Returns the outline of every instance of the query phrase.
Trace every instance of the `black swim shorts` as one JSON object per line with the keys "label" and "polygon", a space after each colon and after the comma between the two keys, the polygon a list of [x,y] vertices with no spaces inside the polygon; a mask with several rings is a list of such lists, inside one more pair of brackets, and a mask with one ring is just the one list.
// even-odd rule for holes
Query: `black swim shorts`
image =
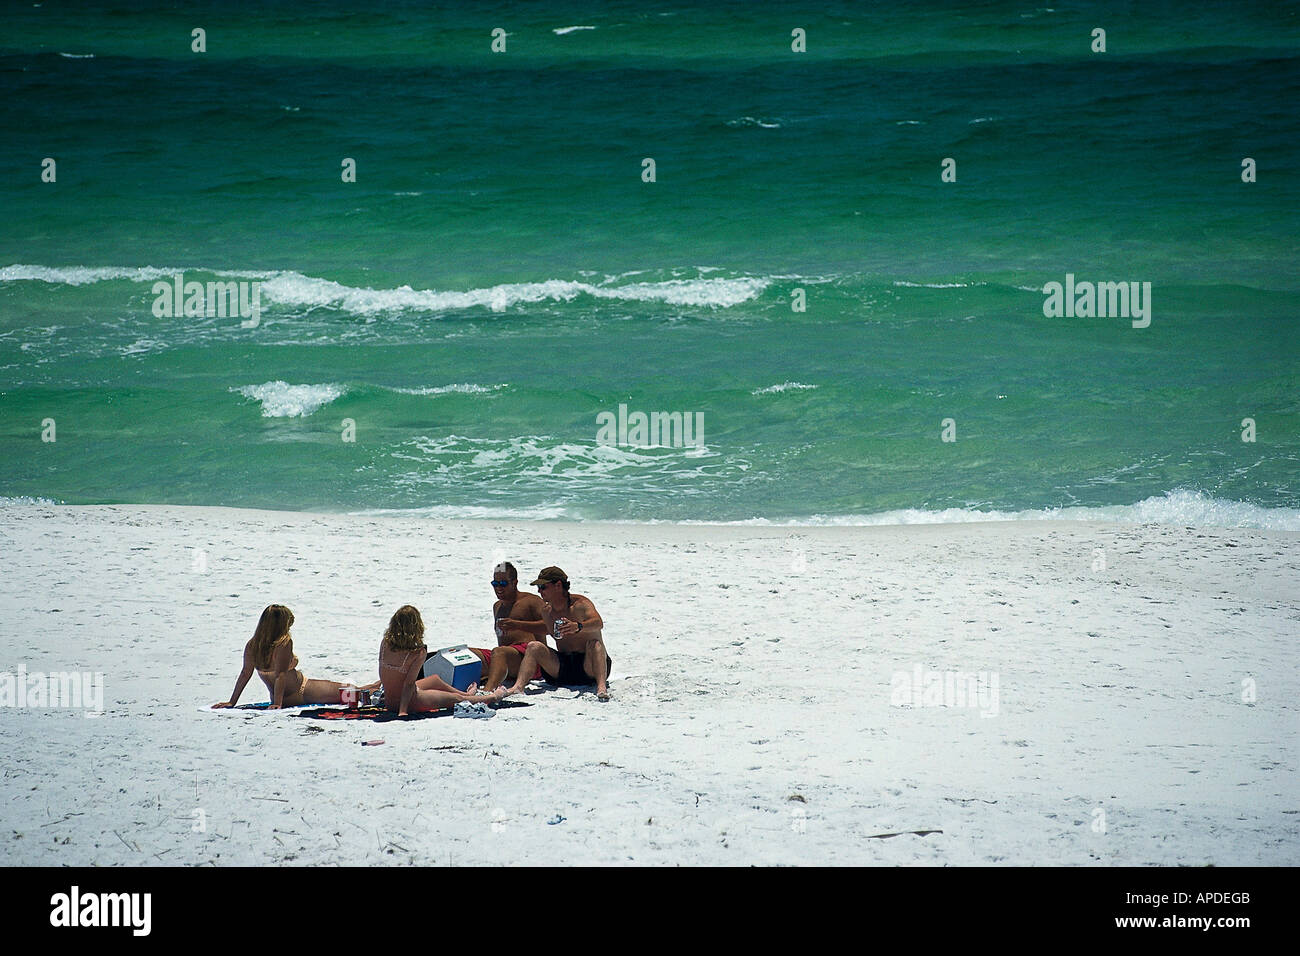
{"label": "black swim shorts", "polygon": [[[585,652],[566,652],[556,651],[559,661],[559,675],[554,678],[543,670],[543,677],[549,683],[558,685],[575,686],[594,685],[597,681],[585,673],[584,668]],[[612,669],[612,658],[607,657],[607,678]]]}

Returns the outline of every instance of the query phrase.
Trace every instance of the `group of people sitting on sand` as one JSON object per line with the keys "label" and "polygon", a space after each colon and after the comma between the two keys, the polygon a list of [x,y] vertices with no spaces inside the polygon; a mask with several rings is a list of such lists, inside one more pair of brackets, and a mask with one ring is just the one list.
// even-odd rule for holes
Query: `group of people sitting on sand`
{"label": "group of people sitting on sand", "polygon": [[[491,584],[496,598],[493,611],[497,647],[469,649],[482,661],[483,685],[472,684],[462,692],[436,675],[421,677],[429,652],[424,642],[424,625],[418,609],[408,604],[393,613],[379,648],[379,680],[360,687],[333,681],[308,679],[299,667],[290,632],[295,616],[283,605],[269,605],[262,613],[253,636],[244,648],[243,665],[229,701],[213,704],[214,708],[234,707],[255,671],[269,689],[272,709],[307,704],[338,704],[355,700],[358,691],[382,691],[384,706],[403,715],[450,708],[460,701],[492,703],[521,691],[536,678],[558,686],[595,686],[598,700],[609,701],[607,680],[613,666],[603,642],[603,621],[589,598],[571,592],[567,575],[558,567],[545,567],[533,583],[539,594],[520,593],[516,568],[504,561],[495,567]],[[555,640],[554,650],[545,643],[548,634]]]}

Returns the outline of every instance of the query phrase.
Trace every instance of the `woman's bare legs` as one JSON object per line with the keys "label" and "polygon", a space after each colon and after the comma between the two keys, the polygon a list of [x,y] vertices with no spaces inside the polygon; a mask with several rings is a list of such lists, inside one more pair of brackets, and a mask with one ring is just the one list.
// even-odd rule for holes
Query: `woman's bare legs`
{"label": "woman's bare legs", "polygon": [[[452,693],[462,693],[456,688],[437,675],[432,675],[417,680],[416,685],[417,690],[440,691]],[[472,688],[477,685],[471,685]]]}
{"label": "woman's bare legs", "polygon": [[458,696],[458,699],[479,700],[486,698],[496,700],[500,695],[494,693],[481,696],[477,694],[478,687],[477,683],[472,683],[464,693],[460,691],[435,674],[417,681],[416,688],[421,691],[437,691]]}
{"label": "woman's bare legs", "polygon": [[417,687],[408,706],[408,713],[428,711],[449,708],[462,701],[492,703],[505,695],[502,688],[488,696],[480,697],[475,694],[476,685],[471,685],[467,692],[456,691],[453,687],[450,691],[435,689],[424,689],[420,687],[424,680],[417,682]]}

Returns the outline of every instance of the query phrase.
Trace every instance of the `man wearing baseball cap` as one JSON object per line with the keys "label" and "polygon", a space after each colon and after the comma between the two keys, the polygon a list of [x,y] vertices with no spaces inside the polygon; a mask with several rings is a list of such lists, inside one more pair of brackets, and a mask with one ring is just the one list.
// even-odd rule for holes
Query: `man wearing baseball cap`
{"label": "man wearing baseball cap", "polygon": [[[598,700],[609,701],[607,679],[613,667],[603,642],[603,622],[590,599],[582,595],[571,593],[568,576],[558,566],[543,568],[534,582],[546,607],[546,622],[502,620],[500,626],[529,631],[541,639],[530,642],[518,670],[518,678],[507,694],[520,693],[525,687],[524,675],[532,675],[538,666],[548,683],[566,686],[595,686]],[[543,642],[548,632],[554,635],[557,647],[553,650]]]}

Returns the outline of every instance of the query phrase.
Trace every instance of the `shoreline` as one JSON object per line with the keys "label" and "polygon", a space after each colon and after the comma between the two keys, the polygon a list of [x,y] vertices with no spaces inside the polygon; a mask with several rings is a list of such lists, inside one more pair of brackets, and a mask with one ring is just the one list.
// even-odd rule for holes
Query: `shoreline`
{"label": "shoreline", "polygon": [[[1300,510],[1281,507],[1270,508],[1247,502],[1207,497],[1202,493],[1178,489],[1128,505],[1080,506],[983,511],[966,508],[948,508],[937,511],[911,508],[859,514],[824,514],[776,518],[754,517],[735,519],[647,519],[591,518],[522,514],[434,513],[439,506],[423,508],[333,509],[278,508],[160,503],[103,502],[71,504],[33,496],[0,496],[0,508],[45,508],[206,509],[243,513],[288,514],[346,518],[401,518],[433,522],[490,522],[516,524],[650,527],[671,526],[715,528],[768,528],[793,530],[819,528],[885,528],[1058,522],[1072,525],[1161,526],[1200,529],[1275,531],[1300,534]],[[445,506],[455,513],[461,506]]]}

